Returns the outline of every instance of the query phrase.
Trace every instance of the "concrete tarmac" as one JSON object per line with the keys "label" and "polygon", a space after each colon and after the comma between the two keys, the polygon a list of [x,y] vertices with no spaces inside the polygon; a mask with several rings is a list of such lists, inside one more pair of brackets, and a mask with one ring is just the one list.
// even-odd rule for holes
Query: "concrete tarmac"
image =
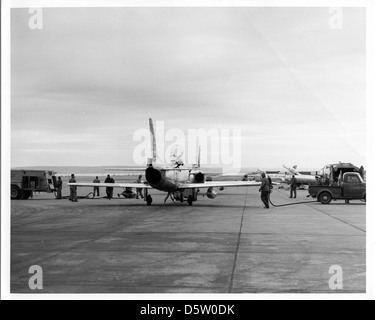
{"label": "concrete tarmac", "polygon": [[[56,200],[52,194],[34,195],[33,199],[11,201],[11,293],[366,293],[366,205],[359,201],[353,201],[349,205],[340,200],[325,206],[317,202],[276,208],[264,209],[257,187],[225,189],[214,200],[200,196],[191,208],[186,203],[163,203],[164,193],[151,191],[154,200],[152,206],[147,206],[143,200],[129,199],[85,199],[75,203],[64,200]],[[275,188],[271,197],[273,204],[281,204],[312,200],[306,197],[308,191],[298,191],[298,199],[289,199],[287,191]],[[43,271],[43,290],[29,290],[29,267],[33,265],[39,265]],[[343,290],[333,290],[330,286],[330,267],[341,266],[343,273]],[[87,194],[91,189],[79,188],[80,195]],[[121,190],[115,188],[114,195]]]}

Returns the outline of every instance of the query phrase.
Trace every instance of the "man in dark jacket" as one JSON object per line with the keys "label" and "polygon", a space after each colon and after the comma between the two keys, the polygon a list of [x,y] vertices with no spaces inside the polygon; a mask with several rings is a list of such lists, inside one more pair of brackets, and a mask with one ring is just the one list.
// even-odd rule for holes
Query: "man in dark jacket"
{"label": "man in dark jacket", "polygon": [[[77,197],[77,186],[70,186],[70,196],[69,200],[73,202],[78,202]],[[74,174],[71,174],[71,180],[70,178],[69,183],[76,183],[76,180]]]}
{"label": "man in dark jacket", "polygon": [[[144,197],[142,192],[142,188],[136,188],[136,199],[139,199],[139,195],[143,200]],[[139,175],[137,180],[136,183],[142,183],[142,175]]]}
{"label": "man in dark jacket", "polygon": [[293,174],[291,181],[290,182],[290,198],[293,198],[293,194],[295,199],[296,198],[297,182],[297,180]]}
{"label": "man in dark jacket", "polygon": [[[106,197],[109,201],[112,197],[111,196],[111,193],[113,193],[113,188],[109,187],[106,187],[106,193],[107,197]],[[111,175],[107,175],[107,177],[104,182],[105,183],[112,183],[112,179],[113,180],[110,176]]]}
{"label": "man in dark jacket", "polygon": [[260,193],[261,191],[261,200],[265,205],[264,209],[265,208],[269,209],[269,201],[270,185],[269,181],[266,177],[265,173],[262,173],[261,176],[261,186],[259,190]]}
{"label": "man in dark jacket", "polygon": [[[94,198],[97,193],[98,198],[100,196],[99,191],[99,187],[95,186],[93,192],[94,194]],[[93,183],[100,183],[100,181],[97,175],[96,177],[93,181]]]}
{"label": "man in dark jacket", "polygon": [[62,177],[58,177],[58,179],[56,185],[57,193],[57,197],[55,198],[59,199],[62,199],[62,188],[63,184],[61,178]]}
{"label": "man in dark jacket", "polygon": [[[110,195],[110,199],[114,198],[113,197],[113,189],[115,188],[111,187],[109,189]],[[110,183],[115,183],[115,181],[111,176],[110,181]]]}

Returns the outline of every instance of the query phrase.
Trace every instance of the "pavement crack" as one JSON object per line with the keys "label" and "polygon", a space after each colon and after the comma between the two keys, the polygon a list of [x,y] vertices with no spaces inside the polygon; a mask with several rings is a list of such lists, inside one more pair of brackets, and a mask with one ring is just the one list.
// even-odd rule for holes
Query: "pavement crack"
{"label": "pavement crack", "polygon": [[306,205],[309,207],[332,218],[333,219],[337,220],[347,225],[352,227],[365,233],[366,233],[366,230],[364,230],[354,225],[349,223],[349,222],[343,220],[332,215],[317,208],[310,205]]}
{"label": "pavement crack", "polygon": [[240,243],[242,232],[244,217],[244,215],[246,207],[248,193],[248,189],[247,187],[246,192],[245,199],[243,208],[242,213],[241,221],[239,230],[238,235],[236,248],[233,266],[232,270],[231,277],[228,290],[229,293],[232,293],[234,281],[235,272],[238,259],[238,255],[239,251]]}

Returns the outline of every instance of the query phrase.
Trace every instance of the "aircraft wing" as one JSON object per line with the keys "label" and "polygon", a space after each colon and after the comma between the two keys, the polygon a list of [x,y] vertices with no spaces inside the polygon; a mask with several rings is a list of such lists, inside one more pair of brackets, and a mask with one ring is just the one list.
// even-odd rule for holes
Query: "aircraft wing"
{"label": "aircraft wing", "polygon": [[70,186],[89,187],[112,187],[131,188],[137,188],[148,189],[152,189],[152,187],[150,185],[142,183],[69,183],[66,185]]}
{"label": "aircraft wing", "polygon": [[222,187],[241,187],[256,186],[260,186],[262,182],[250,181],[208,181],[210,182],[198,183],[189,183],[183,184],[179,187],[182,189],[199,188]]}

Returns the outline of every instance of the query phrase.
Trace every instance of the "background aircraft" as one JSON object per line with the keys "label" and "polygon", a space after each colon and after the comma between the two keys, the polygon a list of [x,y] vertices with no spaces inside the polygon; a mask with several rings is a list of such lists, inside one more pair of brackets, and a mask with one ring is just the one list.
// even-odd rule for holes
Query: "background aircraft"
{"label": "background aircraft", "polygon": [[312,175],[302,174],[298,171],[297,170],[297,165],[293,166],[293,168],[289,168],[284,165],[283,166],[284,168],[288,170],[289,174],[286,178],[285,181],[289,183],[293,175],[294,175],[297,180],[297,186],[299,187],[302,185],[307,185],[316,184],[316,180],[315,175]]}
{"label": "background aircraft", "polygon": [[152,196],[148,194],[148,190],[155,189],[168,193],[167,198],[171,195],[176,199],[182,202],[186,199],[190,207],[196,200],[200,189],[207,188],[205,195],[210,199],[214,199],[218,194],[213,188],[260,186],[261,182],[251,181],[207,181],[212,179],[206,179],[205,173],[201,171],[200,166],[199,154],[197,164],[189,168],[183,168],[183,164],[180,157],[175,155],[174,159],[169,163],[160,163],[158,157],[153,122],[150,118],[149,123],[152,147],[152,157],[148,162],[147,168],[145,170],[145,175],[147,182],[143,183],[68,183],[68,185],[90,187],[96,186],[101,187],[141,188],[145,190],[145,198],[147,205],[151,205],[152,201]]}
{"label": "background aircraft", "polygon": [[213,175],[213,179],[221,181],[229,180],[233,179],[234,180],[240,180],[245,181],[245,180],[261,182],[261,174],[265,172],[266,176],[271,178],[272,182],[280,183],[285,182],[286,174],[281,172],[277,170],[266,170],[258,169],[255,171],[247,171],[244,173],[231,173],[219,174]]}

